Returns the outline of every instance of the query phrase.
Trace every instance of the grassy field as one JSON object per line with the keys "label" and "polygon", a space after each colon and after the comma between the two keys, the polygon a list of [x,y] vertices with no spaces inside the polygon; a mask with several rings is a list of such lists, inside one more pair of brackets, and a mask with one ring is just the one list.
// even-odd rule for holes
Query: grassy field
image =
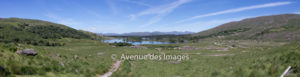
{"label": "grassy field", "polygon": [[[197,43],[178,44],[158,45],[142,45],[148,48],[146,49],[141,49],[126,47],[113,47],[108,44],[90,40],[76,39],[65,38],[56,41],[60,42],[64,42],[66,46],[35,46],[19,44],[1,44],[0,62],[0,66],[4,68],[5,70],[1,72],[1,75],[18,76],[47,76],[51,77],[55,76],[70,77],[83,77],[98,76],[103,74],[109,70],[113,62],[116,62],[110,57],[113,53],[119,58],[122,54],[139,55],[153,54],[184,55],[189,55],[189,60],[184,60],[180,61],[174,60],[123,60],[121,66],[117,71],[113,73],[112,77],[278,77],[288,66],[292,66],[292,72],[287,76],[294,77],[299,76],[300,64],[300,46],[299,42],[295,42],[291,43],[287,42],[258,41],[248,40],[239,40],[235,41],[229,40],[204,40]],[[28,56],[15,54],[15,50],[29,48],[35,49],[38,53],[38,56]],[[195,49],[176,49],[176,47],[189,47]],[[161,48],[161,50],[157,50],[157,48]]]}
{"label": "grassy field", "polygon": [[[299,48],[299,44],[289,44],[274,42],[266,42],[245,41],[241,41],[233,43],[223,42],[225,44],[216,46],[212,42],[208,42],[192,44],[182,44],[188,46],[213,47],[211,46],[220,47],[226,47],[226,44],[243,45],[243,47],[233,47],[226,51],[218,51],[213,49],[211,50],[163,50],[161,51],[167,54],[190,54],[190,60],[184,61],[178,61],[174,63],[174,61],[153,61],[149,60],[143,61],[125,61],[124,65],[122,65],[127,67],[122,67],[119,71],[114,74],[115,77],[125,76],[132,77],[155,77],[159,76],[166,77],[267,77],[276,77],[280,75],[288,66],[293,66],[295,71],[299,71],[300,60],[299,55],[300,57]],[[297,74],[293,73],[288,76],[295,77],[300,76]]]}

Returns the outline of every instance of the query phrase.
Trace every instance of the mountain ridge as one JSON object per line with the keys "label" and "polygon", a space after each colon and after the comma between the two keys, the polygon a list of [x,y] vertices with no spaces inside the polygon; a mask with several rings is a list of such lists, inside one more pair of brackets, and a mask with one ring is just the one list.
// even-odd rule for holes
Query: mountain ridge
{"label": "mountain ridge", "polygon": [[194,36],[192,37],[199,38],[218,37],[234,39],[270,39],[289,40],[294,40],[300,38],[300,14],[281,14],[279,15],[262,16],[258,17],[244,19],[240,21],[236,21],[223,24],[214,28],[210,29],[200,32],[191,35]]}
{"label": "mountain ridge", "polygon": [[109,36],[152,36],[155,35],[153,36],[158,35],[180,35],[191,34],[195,32],[185,31],[174,31],[166,32],[154,31],[152,32],[136,32],[122,33],[121,34],[115,33],[99,33],[100,35]]}

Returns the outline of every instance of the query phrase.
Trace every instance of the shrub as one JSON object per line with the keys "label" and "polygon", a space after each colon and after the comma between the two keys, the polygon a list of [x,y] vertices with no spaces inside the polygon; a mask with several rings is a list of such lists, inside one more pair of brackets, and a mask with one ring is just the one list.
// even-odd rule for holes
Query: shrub
{"label": "shrub", "polygon": [[113,42],[115,43],[110,43],[110,45],[116,46],[120,47],[118,46],[132,46],[132,44],[124,42]]}

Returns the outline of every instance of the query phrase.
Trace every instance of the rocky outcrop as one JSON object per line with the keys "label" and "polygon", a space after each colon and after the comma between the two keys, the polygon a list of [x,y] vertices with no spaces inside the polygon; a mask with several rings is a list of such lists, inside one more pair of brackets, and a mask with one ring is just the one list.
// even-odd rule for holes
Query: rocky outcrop
{"label": "rocky outcrop", "polygon": [[37,54],[37,52],[33,49],[23,49],[25,50],[21,50],[17,51],[18,54],[23,55],[32,56],[36,56]]}

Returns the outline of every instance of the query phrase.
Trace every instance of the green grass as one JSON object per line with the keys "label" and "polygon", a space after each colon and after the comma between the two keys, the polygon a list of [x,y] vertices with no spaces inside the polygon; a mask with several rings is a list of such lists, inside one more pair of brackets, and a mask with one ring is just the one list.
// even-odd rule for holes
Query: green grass
{"label": "green grass", "polygon": [[54,42],[55,40],[63,38],[69,38],[84,39],[88,39],[97,40],[102,39],[102,37],[97,35],[97,34],[85,31],[77,30],[64,25],[58,24],[53,23],[45,21],[28,19],[12,18],[0,18],[0,42],[3,43],[10,43],[29,44],[39,46],[43,45],[44,46],[60,46],[64,44],[60,43]]}
{"label": "green grass", "polygon": [[[110,48],[110,46],[106,44],[100,43],[96,41],[87,40],[67,39],[62,39],[64,40],[68,40],[71,42],[67,42],[66,46],[48,47],[50,46],[29,46],[21,47],[21,49],[27,48],[31,48],[35,49],[38,53],[38,56],[32,56],[18,55],[13,51],[17,50],[12,47],[20,47],[18,46],[10,46],[11,49],[6,48],[9,46],[2,44],[1,53],[0,60],[1,58],[0,66],[4,67],[5,69],[11,73],[11,75],[46,75],[49,73],[62,74],[66,74],[86,77],[87,76],[96,76],[96,74],[100,74],[105,73],[109,69],[112,62],[109,55],[113,52],[108,52],[111,51],[120,51],[116,48],[117,49]],[[75,56],[79,56],[76,59]]]}
{"label": "green grass", "polygon": [[[154,60],[127,60],[123,61],[121,66],[111,77],[172,77],[176,76],[187,77],[256,77],[278,77],[288,66],[292,66],[293,72],[288,76],[294,77],[299,76],[300,54],[300,45],[296,42],[294,43],[282,42],[243,40],[229,41],[231,40],[206,40],[198,43],[176,44],[154,45],[143,45],[149,48],[147,49],[138,49],[126,47],[113,47],[106,43],[102,43],[92,40],[77,39],[63,38],[65,39],[56,40],[56,42],[62,42],[66,44],[65,46],[57,46],[53,47],[49,46],[33,46],[29,45],[1,44],[0,62],[0,66],[5,68],[5,72],[1,72],[1,75],[20,76],[34,76],[41,77],[39,76],[64,77],[87,77],[101,75],[108,71],[111,65],[115,60],[111,60],[111,54],[115,54],[119,57],[123,54],[132,54],[130,55],[139,54],[139,55],[146,54],[161,54],[163,53],[171,55],[185,54],[189,54],[190,58],[189,60],[184,60],[177,63],[171,63],[177,61],[171,60],[164,60],[160,61]],[[183,46],[200,47],[204,48],[208,47],[229,48],[228,51],[219,51],[216,49],[184,50],[179,50],[169,49],[167,48],[179,47]],[[38,52],[38,56],[31,56],[19,55],[14,52],[17,49],[33,48]],[[230,56],[204,56],[207,55],[216,55],[218,54],[234,54]],[[166,48],[159,51],[154,48]],[[232,48],[228,46],[234,46]],[[76,59],[75,56],[79,56]]]}
{"label": "green grass", "polygon": [[[125,77],[158,77],[156,76],[169,77],[179,76],[186,77],[244,77],[270,77],[268,76],[274,77],[278,76],[289,66],[293,66],[295,70],[299,70],[299,65],[300,58],[298,57],[300,54],[299,48],[300,46],[296,44],[290,44],[282,46],[278,43],[276,43],[280,45],[270,45],[273,43],[261,43],[253,44],[253,42],[243,41],[239,44],[247,44],[249,48],[233,48],[228,51],[223,52],[211,50],[185,50],[181,51],[175,50],[166,50],[162,51],[167,54],[190,53],[201,53],[199,54],[190,54],[190,60],[186,61],[182,61],[178,64],[174,63],[168,63],[168,61],[153,61],[149,60],[145,61],[144,60],[140,61],[129,61],[133,64],[130,65],[126,64],[115,74],[116,77],[120,76]],[[234,56],[200,56],[203,55],[207,55],[209,54],[234,54]],[[297,74],[293,74],[289,76],[300,76],[298,71]],[[133,69],[125,69],[129,67]],[[245,50],[247,52],[241,52]]]}

